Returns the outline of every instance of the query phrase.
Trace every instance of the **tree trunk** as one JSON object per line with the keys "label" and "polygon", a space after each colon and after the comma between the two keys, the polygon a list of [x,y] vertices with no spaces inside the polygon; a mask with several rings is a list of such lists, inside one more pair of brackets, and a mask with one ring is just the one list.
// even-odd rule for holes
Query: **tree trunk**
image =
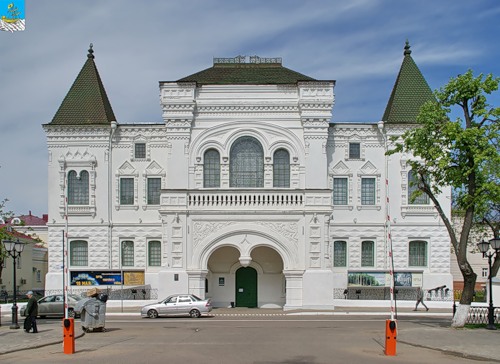
{"label": "tree trunk", "polygon": [[[459,265],[464,279],[464,286],[461,297],[459,306],[456,311],[452,321],[451,326],[455,328],[460,328],[464,327],[467,319],[470,306],[473,299],[474,292],[477,275],[470,268],[469,263],[466,261],[464,265]],[[469,266],[468,270],[465,266]],[[463,266],[465,269],[462,269]]]}

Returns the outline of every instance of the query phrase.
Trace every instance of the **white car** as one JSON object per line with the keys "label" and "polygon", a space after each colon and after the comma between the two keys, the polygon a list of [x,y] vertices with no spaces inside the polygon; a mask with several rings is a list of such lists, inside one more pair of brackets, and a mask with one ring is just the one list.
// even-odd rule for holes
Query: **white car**
{"label": "white car", "polygon": [[156,318],[160,316],[178,316],[189,315],[190,317],[197,318],[204,314],[209,313],[212,309],[211,299],[203,299],[191,294],[176,294],[168,297],[160,302],[147,305],[141,308],[141,317]]}
{"label": "white car", "polygon": [[[56,317],[64,317],[64,299],[62,294],[60,295],[51,295],[43,297],[38,300],[38,316],[42,318],[47,316]],[[76,295],[68,294],[68,317],[75,317],[79,316],[75,314],[75,308],[77,304],[82,298]],[[20,308],[20,315],[24,317],[26,316],[26,304]]]}

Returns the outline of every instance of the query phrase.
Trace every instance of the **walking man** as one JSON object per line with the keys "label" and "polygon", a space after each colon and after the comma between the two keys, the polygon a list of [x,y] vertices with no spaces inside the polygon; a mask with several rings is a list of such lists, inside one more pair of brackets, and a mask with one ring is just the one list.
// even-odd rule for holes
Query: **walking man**
{"label": "walking man", "polygon": [[[27,292],[28,302],[26,308],[26,322],[28,323],[28,326],[25,326],[25,332],[29,332],[31,327],[33,329],[33,333],[38,333],[37,327],[36,318],[38,314],[38,304],[36,299],[33,295],[33,294],[32,290]],[[30,326],[29,323],[30,323],[32,324]]]}
{"label": "walking man", "polygon": [[425,304],[423,300],[424,300],[424,295],[423,291],[421,287],[418,287],[417,290],[417,299],[415,309],[412,311],[417,311],[417,308],[420,302],[426,309],[427,312],[429,309]]}

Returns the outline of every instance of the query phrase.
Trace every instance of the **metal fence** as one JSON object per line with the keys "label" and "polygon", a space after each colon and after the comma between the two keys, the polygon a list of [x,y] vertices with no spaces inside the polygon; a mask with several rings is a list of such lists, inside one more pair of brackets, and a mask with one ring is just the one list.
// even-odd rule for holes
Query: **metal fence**
{"label": "metal fence", "polygon": [[[112,287],[104,288],[99,288],[99,291],[108,295],[108,299],[115,300],[149,300],[158,298],[158,289],[154,289],[147,285],[148,286],[142,286],[127,288],[118,288]],[[62,294],[64,290],[61,289],[57,290],[38,290],[34,291],[35,297],[40,298],[44,296]],[[0,303],[11,303],[13,300],[13,291],[8,291],[4,290],[0,292]],[[71,287],[68,291],[68,293],[84,297],[87,297],[87,292],[91,287],[83,288],[79,287],[75,288]],[[26,292],[28,291],[18,291],[16,294],[17,301],[27,301]]]}
{"label": "metal fence", "polygon": [[[468,315],[466,323],[469,324],[489,324],[488,315],[488,307],[477,307],[471,306],[469,309]],[[500,321],[500,307],[494,307],[494,323],[499,325]],[[454,312],[455,310],[455,304],[454,306]]]}
{"label": "metal fence", "polygon": [[[364,287],[359,286],[357,287],[350,287],[343,289],[334,289],[334,299],[367,300],[390,300],[390,287]],[[428,301],[453,301],[452,291],[444,286],[440,286],[430,290],[426,290],[424,299]],[[396,300],[415,301],[417,298],[417,287],[396,287],[394,290],[394,295]]]}

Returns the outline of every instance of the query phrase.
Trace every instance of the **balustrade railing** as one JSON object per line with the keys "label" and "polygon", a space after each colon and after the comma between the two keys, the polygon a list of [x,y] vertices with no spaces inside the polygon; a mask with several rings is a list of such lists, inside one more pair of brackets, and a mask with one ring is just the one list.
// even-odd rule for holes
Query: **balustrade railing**
{"label": "balustrade railing", "polygon": [[304,205],[304,195],[301,193],[270,193],[266,192],[262,193],[250,192],[230,192],[228,193],[190,193],[188,196],[188,204],[190,207],[225,208],[234,207],[255,208],[278,207],[300,207]]}

